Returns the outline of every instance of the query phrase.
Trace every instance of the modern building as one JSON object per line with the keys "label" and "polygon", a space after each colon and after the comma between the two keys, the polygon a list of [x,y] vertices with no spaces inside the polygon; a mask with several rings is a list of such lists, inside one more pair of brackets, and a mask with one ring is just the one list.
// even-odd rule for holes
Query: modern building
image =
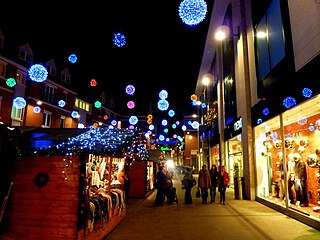
{"label": "modern building", "polygon": [[[207,102],[207,109],[203,117],[210,116],[210,120],[199,131],[208,145],[209,164],[218,163],[227,167],[231,177],[230,187],[234,188],[234,197],[258,201],[319,229],[320,215],[320,151],[318,147],[320,126],[319,99],[320,88],[317,79],[319,74],[320,52],[320,10],[319,1],[292,1],[274,0],[252,1],[246,0],[234,1],[216,0],[214,3],[203,57],[195,92]],[[202,84],[202,79],[209,74],[213,79],[207,87]]]}

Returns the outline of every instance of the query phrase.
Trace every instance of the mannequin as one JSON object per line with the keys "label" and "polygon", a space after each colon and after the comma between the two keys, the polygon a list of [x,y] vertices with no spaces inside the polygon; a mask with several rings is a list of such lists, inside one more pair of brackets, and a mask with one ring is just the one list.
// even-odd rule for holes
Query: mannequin
{"label": "mannequin", "polygon": [[288,176],[287,174],[288,181],[288,185],[289,199],[289,203],[294,204],[295,202],[294,196],[293,193],[293,189],[292,189],[294,185],[295,173],[295,162],[293,156],[293,154],[288,154]]}
{"label": "mannequin", "polygon": [[302,161],[301,156],[299,153],[295,153],[293,157],[293,158],[295,162],[295,178],[294,182],[296,194],[297,205],[303,207],[309,206],[308,205],[308,200],[306,188],[306,166],[304,162]]}
{"label": "mannequin", "polygon": [[279,169],[277,172],[278,174],[278,181],[279,193],[277,197],[278,197],[283,200],[285,196],[284,187],[284,176],[283,159],[283,153],[281,152],[279,152],[277,156],[279,161],[277,164]]}

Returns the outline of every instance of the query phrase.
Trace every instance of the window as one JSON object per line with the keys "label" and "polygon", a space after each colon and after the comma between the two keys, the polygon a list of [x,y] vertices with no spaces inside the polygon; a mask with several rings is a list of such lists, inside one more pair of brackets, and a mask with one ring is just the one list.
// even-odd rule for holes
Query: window
{"label": "window", "polygon": [[55,60],[51,60],[46,63],[46,68],[49,74],[53,76],[56,76],[56,65],[54,61]]}
{"label": "window", "polygon": [[29,45],[30,44],[26,44],[22,46],[21,46],[19,50],[19,58],[29,63],[32,63],[33,61],[33,53]]}
{"label": "window", "polygon": [[23,85],[25,85],[26,81],[26,73],[24,73],[18,70],[17,74],[16,75],[16,79],[15,79],[17,83],[19,83]]}
{"label": "window", "polygon": [[0,63],[0,77],[4,77],[3,78],[5,77],[6,65],[5,63],[1,62]]}
{"label": "window", "polygon": [[60,128],[65,128],[65,121],[66,117],[62,115],[61,114],[60,121]]}
{"label": "window", "polygon": [[67,91],[63,91],[63,96],[62,98],[66,103],[67,101],[68,92]]}
{"label": "window", "polygon": [[285,44],[283,30],[283,25],[281,15],[280,3],[279,0],[272,0],[272,1],[264,16],[262,18],[256,28],[256,33],[261,32],[266,33],[266,37],[260,38],[256,37],[256,49],[258,68],[258,79],[263,80],[271,71],[285,56]]}
{"label": "window", "polygon": [[51,115],[52,113],[48,111],[44,110],[43,116],[42,127],[49,128],[50,128],[51,124]]}
{"label": "window", "polygon": [[13,106],[12,105],[11,118],[17,120],[22,120],[22,109],[19,109]]}
{"label": "window", "polygon": [[70,74],[68,70],[69,69],[66,69],[62,71],[61,74],[61,81],[65,83],[70,84]]}
{"label": "window", "polygon": [[101,100],[101,101],[104,105],[106,102],[106,97],[104,92],[102,92],[100,96]]}
{"label": "window", "polygon": [[55,104],[56,100],[56,88],[54,86],[47,84],[46,83],[45,88],[42,99],[40,100],[42,100],[49,103],[54,104]]}

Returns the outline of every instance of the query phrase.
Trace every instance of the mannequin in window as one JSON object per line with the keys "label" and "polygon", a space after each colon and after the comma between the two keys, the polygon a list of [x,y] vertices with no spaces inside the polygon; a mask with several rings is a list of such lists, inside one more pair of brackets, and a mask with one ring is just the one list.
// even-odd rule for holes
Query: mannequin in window
{"label": "mannequin in window", "polygon": [[301,155],[298,153],[294,153],[294,156],[293,156],[295,163],[295,182],[296,200],[297,202],[295,203],[299,206],[303,207],[308,206],[308,200],[306,188],[306,165],[302,160]]}
{"label": "mannequin in window", "polygon": [[293,154],[288,154],[288,164],[287,162],[288,168],[287,176],[288,180],[288,187],[289,199],[289,203],[294,204],[295,202],[293,191],[294,191],[293,188],[295,181],[295,162],[293,156]]}
{"label": "mannequin in window", "polygon": [[278,181],[279,192],[276,196],[283,200],[285,196],[284,187],[284,175],[283,158],[283,153],[281,152],[280,151],[277,155],[279,162],[277,162],[277,165],[279,170],[277,171],[278,177],[277,181]]}

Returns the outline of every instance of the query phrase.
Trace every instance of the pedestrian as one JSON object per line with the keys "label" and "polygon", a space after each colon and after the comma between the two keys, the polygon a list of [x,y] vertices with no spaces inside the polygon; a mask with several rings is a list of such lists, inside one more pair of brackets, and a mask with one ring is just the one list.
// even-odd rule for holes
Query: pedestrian
{"label": "pedestrian", "polygon": [[221,166],[220,169],[218,176],[218,190],[220,193],[220,204],[226,205],[225,204],[225,198],[226,188],[228,187],[230,180],[229,175],[230,174],[226,171],[225,166]]}
{"label": "pedestrian", "polygon": [[164,204],[164,200],[165,188],[167,184],[167,177],[165,173],[162,171],[164,171],[163,166],[159,166],[158,171],[156,175],[157,187],[157,192],[154,204],[156,206],[163,206]]}
{"label": "pedestrian", "polygon": [[210,194],[211,200],[210,202],[213,203],[215,202],[216,195],[216,191],[218,178],[218,173],[217,166],[214,164],[212,164],[212,166],[210,170],[209,170],[211,182]]}
{"label": "pedestrian", "polygon": [[192,198],[191,192],[192,188],[196,183],[195,179],[194,179],[190,168],[186,168],[186,171],[182,181],[181,181],[183,185],[185,190],[184,203],[187,204],[191,204],[193,203]]}
{"label": "pedestrian", "polygon": [[206,165],[203,165],[201,170],[199,171],[198,184],[198,191],[199,189],[201,190],[202,204],[206,204],[207,203],[208,193],[208,189],[212,188],[211,187],[211,182],[209,170],[208,170]]}

